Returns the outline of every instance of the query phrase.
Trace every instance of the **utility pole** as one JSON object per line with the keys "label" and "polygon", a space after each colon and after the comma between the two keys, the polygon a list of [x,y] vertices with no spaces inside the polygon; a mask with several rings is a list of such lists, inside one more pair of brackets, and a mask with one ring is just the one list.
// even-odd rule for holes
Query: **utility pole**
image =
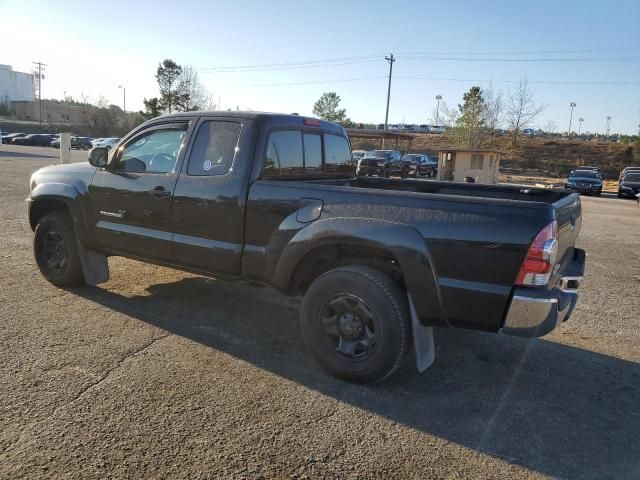
{"label": "utility pole", "polygon": [[391,82],[392,76],[392,71],[393,63],[396,61],[393,54],[390,54],[390,56],[384,58],[389,64],[389,68],[388,89],[386,107],[385,121],[383,135],[382,146],[383,150],[385,146],[385,138],[388,128],[388,118],[390,99]]}
{"label": "utility pole", "polygon": [[570,115],[569,128],[568,132],[569,138],[571,135],[571,133],[572,117],[574,107],[576,107],[576,103],[574,102],[570,102]]}
{"label": "utility pole", "polygon": [[581,116],[578,120],[579,121],[579,125],[578,136],[580,136],[581,131],[581,127],[582,123],[584,120]]}
{"label": "utility pole", "polygon": [[437,127],[439,124],[439,104],[442,99],[442,96],[439,94],[435,97],[437,101],[436,116],[435,122]]}
{"label": "utility pole", "polygon": [[33,74],[37,80],[37,90],[39,106],[39,120],[40,126],[42,123],[43,112],[42,107],[42,93],[41,82],[45,77],[44,72],[46,65],[39,61],[37,62],[32,62],[34,66]]}

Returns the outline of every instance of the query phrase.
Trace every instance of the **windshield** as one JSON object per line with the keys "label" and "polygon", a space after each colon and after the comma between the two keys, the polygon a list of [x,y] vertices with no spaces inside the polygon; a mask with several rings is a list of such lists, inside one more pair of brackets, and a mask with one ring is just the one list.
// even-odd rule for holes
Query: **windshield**
{"label": "windshield", "polygon": [[592,171],[584,170],[577,170],[579,171],[574,171],[572,175],[570,176],[575,178],[577,177],[582,178],[589,178],[598,179],[599,177],[597,173]]}
{"label": "windshield", "polygon": [[368,157],[381,157],[388,158],[391,156],[391,152],[382,150],[375,150],[370,152],[369,152],[365,155]]}

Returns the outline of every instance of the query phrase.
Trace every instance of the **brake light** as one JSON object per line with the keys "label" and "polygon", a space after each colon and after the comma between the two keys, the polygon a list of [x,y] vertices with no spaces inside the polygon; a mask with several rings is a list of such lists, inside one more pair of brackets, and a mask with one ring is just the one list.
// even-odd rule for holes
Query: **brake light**
{"label": "brake light", "polygon": [[558,247],[558,239],[557,241],[558,229],[557,222],[555,220],[540,231],[531,244],[517,277],[516,284],[520,286],[543,286],[547,284],[553,271],[557,255]]}
{"label": "brake light", "polygon": [[305,125],[313,126],[317,126],[317,127],[321,126],[321,124],[320,120],[313,118],[304,118],[304,121],[303,121]]}

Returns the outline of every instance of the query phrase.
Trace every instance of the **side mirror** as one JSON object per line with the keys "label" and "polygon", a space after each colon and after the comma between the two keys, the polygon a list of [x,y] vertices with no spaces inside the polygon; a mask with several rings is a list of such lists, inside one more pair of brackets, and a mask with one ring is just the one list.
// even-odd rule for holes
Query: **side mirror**
{"label": "side mirror", "polygon": [[103,147],[95,147],[89,151],[88,156],[88,160],[91,165],[95,167],[102,167],[102,168],[106,167],[108,158],[108,150]]}

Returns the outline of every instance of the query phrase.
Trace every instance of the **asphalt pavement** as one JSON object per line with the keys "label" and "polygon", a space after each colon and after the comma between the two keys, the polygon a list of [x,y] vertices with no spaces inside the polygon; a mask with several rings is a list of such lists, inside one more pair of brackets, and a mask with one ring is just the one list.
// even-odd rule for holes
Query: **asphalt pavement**
{"label": "asphalt pavement", "polygon": [[[410,362],[385,383],[369,386],[350,385],[322,373],[305,349],[298,328],[299,300],[284,297],[271,290],[239,286],[121,258],[110,258],[111,279],[107,284],[64,291],[45,282],[32,256],[32,234],[24,212],[30,172],[58,161],[56,149],[0,146],[0,479],[37,478],[375,478],[392,479],[527,478],[640,479],[640,208],[632,201],[604,197],[583,199],[583,225],[578,245],[588,252],[586,277],[574,317],[547,337],[533,340],[461,330],[436,329],[436,361],[424,374],[416,373]],[[82,161],[87,152],[73,152],[73,160]]]}

